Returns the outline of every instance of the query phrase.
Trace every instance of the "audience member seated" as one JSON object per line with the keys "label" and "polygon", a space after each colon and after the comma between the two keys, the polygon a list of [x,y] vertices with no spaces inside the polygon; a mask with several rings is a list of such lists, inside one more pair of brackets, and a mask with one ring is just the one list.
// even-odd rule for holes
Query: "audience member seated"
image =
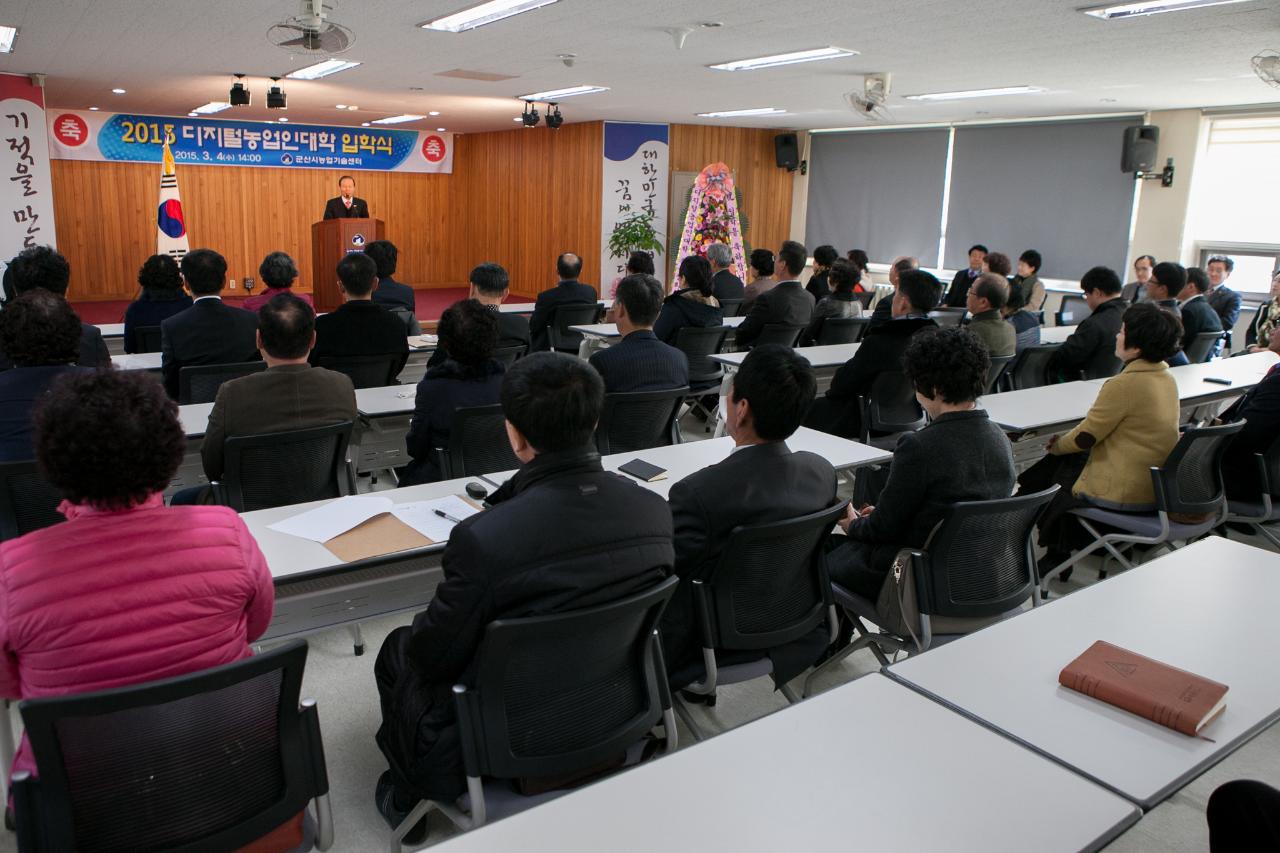
{"label": "audience member seated", "polygon": [[944,306],[955,308],[965,307],[969,288],[984,271],[984,266],[989,249],[985,245],[977,244],[969,248],[967,268],[959,270],[947,290],[944,302]]}
{"label": "audience member seated", "polygon": [[[610,298],[616,298],[616,290],[623,278],[636,274],[655,275],[655,267],[652,252],[637,250],[631,252],[624,267],[624,274],[614,279],[611,284],[609,292]],[[613,322],[607,315],[606,322]]]}
{"label": "audience member seated", "polygon": [[316,318],[316,343],[311,355],[312,364],[319,358],[341,358],[363,356],[397,356],[398,362],[391,375],[399,373],[408,359],[408,344],[405,326],[401,320],[384,307],[372,301],[371,295],[378,282],[375,262],[364,253],[350,253],[337,266],[338,285],[343,297],[343,304],[335,311]]}
{"label": "audience member seated", "polygon": [[785,241],[778,252],[777,262],[781,269],[778,274],[779,281],[774,287],[758,295],[735,333],[736,347],[740,350],[749,348],[760,335],[766,325],[779,324],[794,326],[807,326],[811,320],[815,301],[812,295],[802,287],[798,279],[808,261],[805,247],[800,243],[793,241]]}
{"label": "audience member seated", "polygon": [[416,322],[416,294],[411,286],[398,282],[393,278],[398,266],[398,248],[388,240],[379,240],[367,243],[364,251],[375,263],[378,283],[372,295],[372,301],[390,310],[403,309]]}
{"label": "audience member seated", "polygon": [[[858,293],[870,292],[872,289],[869,284],[870,280],[869,259],[867,252],[861,249],[848,250],[847,258],[860,272],[861,279],[859,284],[855,285],[855,292]],[[861,282],[867,282],[866,286]]]}
{"label": "audience member seated", "polygon": [[981,341],[964,328],[930,329],[912,338],[903,355],[903,368],[931,422],[923,430],[902,435],[895,450],[887,481],[875,507],[851,508],[841,524],[847,537],[833,536],[827,566],[832,581],[863,597],[875,601],[899,549],[922,548],[949,506],[960,502],[1009,498],[1016,480],[1011,445],[1004,433],[975,403],[984,390],[990,359]]}
{"label": "audience member seated", "polygon": [[[500,307],[509,294],[509,275],[503,267],[494,263],[484,263],[472,269],[469,275],[470,292],[469,298],[480,303],[496,316],[498,338],[496,348],[522,347],[529,348],[531,338],[528,319],[521,314],[500,312]],[[437,341],[437,348],[428,361],[429,368],[443,363],[448,356],[443,346]]]}
{"label": "audience member seated", "polygon": [[192,299],[184,290],[178,262],[170,256],[156,254],[147,259],[138,273],[137,280],[142,290],[139,296],[127,306],[124,316],[124,328],[123,343],[126,354],[136,352],[134,337],[137,328],[158,327],[166,319],[192,306]]}
{"label": "audience member seated", "polygon": [[985,271],[999,275],[1007,279],[1010,275],[1012,264],[1008,256],[1002,253],[994,252],[990,252],[986,257],[984,264]]}
{"label": "audience member seated", "polygon": [[[1276,363],[1261,381],[1219,416],[1219,423],[1230,423],[1243,420],[1246,424],[1228,445],[1221,466],[1228,498],[1256,501],[1260,494],[1254,455],[1266,453],[1269,448],[1280,436],[1280,363]],[[1272,334],[1269,339],[1269,350],[1280,356],[1280,334]],[[5,374],[0,374],[1,383]]]}
{"label": "audience member seated", "polygon": [[[1182,347],[1184,351],[1190,346],[1198,334],[1206,332],[1219,332],[1223,330],[1222,323],[1217,313],[1205,298],[1209,285],[1209,277],[1203,270],[1194,267],[1186,269],[1187,281],[1178,296],[1184,332],[1182,340]],[[1215,352],[1216,348],[1210,350],[1210,356]]]}
{"label": "audience member seated", "polygon": [[862,272],[851,261],[836,259],[828,272],[828,282],[833,290],[815,305],[813,319],[800,339],[800,345],[805,346],[815,345],[820,336],[825,319],[837,319],[856,318],[862,316],[862,304],[856,295],[856,289],[862,279]]}
{"label": "audience member seated", "polygon": [[1017,274],[1013,280],[1013,284],[1023,290],[1025,302],[1029,311],[1038,312],[1043,308],[1046,296],[1045,287],[1038,274],[1042,264],[1042,255],[1037,251],[1033,249],[1025,251],[1020,255],[1017,265]]}
{"label": "audience member seated", "polygon": [[1124,285],[1121,294],[1128,304],[1134,304],[1148,299],[1146,287],[1156,262],[1154,256],[1145,254],[1138,257],[1133,264],[1135,279]]}
{"label": "audience member seated", "polygon": [[673,344],[680,328],[687,326],[698,327],[715,327],[723,325],[723,312],[714,294],[710,265],[706,259],[695,255],[689,255],[681,263],[678,271],[676,291],[666,298],[653,328],[655,336],[664,343]]}
{"label": "audience member seated", "polygon": [[[310,366],[307,359],[316,342],[314,309],[296,295],[283,290],[258,310],[257,346],[267,366],[267,370],[230,380],[219,387],[200,450],[204,472],[209,482],[221,481],[225,472],[225,442],[227,438],[290,431],[356,420],[357,413],[353,384],[345,374]],[[211,488],[198,485],[175,494],[171,502],[175,505],[212,502]]]}
{"label": "audience member seated", "polygon": [[1208,799],[1205,816],[1208,824],[1210,853],[1259,853],[1280,848],[1280,790],[1262,782],[1250,779],[1237,779],[1225,783],[1216,788]]}
{"label": "audience member seated", "polygon": [[728,245],[723,243],[715,243],[707,248],[706,257],[711,266],[713,294],[717,300],[743,300],[745,292],[745,286],[741,279],[733,272],[733,260],[732,251]]}
{"label": "audience member seated", "polygon": [[1122,366],[1116,355],[1115,342],[1127,304],[1121,295],[1120,280],[1116,273],[1107,267],[1099,266],[1091,269],[1081,278],[1080,285],[1085,300],[1092,313],[1082,320],[1066,340],[1051,356],[1047,366],[1047,374],[1056,381],[1073,381],[1083,378],[1093,379],[1110,377],[1118,373]]}
{"label": "audience member seated", "polygon": [[165,388],[175,400],[179,394],[179,373],[182,366],[230,364],[259,360],[256,344],[257,314],[223,304],[220,294],[225,281],[227,265],[222,255],[210,249],[197,249],[186,253],[181,262],[182,275],[195,300],[191,307],[161,322],[162,354],[162,370]]}
{"label": "audience member seated", "polygon": [[590,363],[603,377],[606,393],[653,391],[681,388],[688,385],[688,360],[684,352],[659,340],[654,333],[653,326],[663,305],[663,286],[654,276],[638,274],[624,278],[617,288],[614,315],[621,338],[620,342],[592,354]]}
{"label": "audience member seated", "polygon": [[1226,286],[1225,282],[1234,270],[1234,260],[1226,256],[1212,256],[1206,266],[1209,285],[1206,299],[1219,317],[1221,326],[1228,334],[1228,340],[1239,318],[1243,295]]}
{"label": "audience member seated", "polygon": [[[894,294],[881,297],[872,312],[870,326],[874,327],[889,322],[893,317],[892,312],[893,296],[897,291],[900,277],[903,273],[920,268],[918,259],[904,256],[895,259],[890,266],[888,275],[890,284],[894,289]],[[968,283],[965,283],[965,291],[967,295]]]}
{"label": "audience member seated", "polygon": [[492,357],[498,340],[498,314],[475,300],[462,300],[447,308],[439,320],[437,331],[442,350],[448,354],[444,361],[429,367],[417,386],[414,411],[406,441],[407,449],[413,461],[400,472],[400,486],[439,481],[443,477],[434,451],[448,447],[453,416],[457,409],[490,405],[498,402],[504,371],[503,365]]}
{"label": "audience member seated", "polygon": [[559,278],[558,286],[538,293],[534,310],[529,322],[532,338],[531,351],[550,350],[550,342],[548,329],[554,308],[566,304],[594,303],[598,301],[596,291],[592,286],[578,282],[582,266],[581,258],[571,252],[558,256],[556,267]]}
{"label": "audience member seated", "polygon": [[1065,560],[1071,551],[1088,544],[1088,537],[1068,510],[1091,505],[1119,511],[1151,511],[1155,500],[1150,468],[1162,466],[1179,438],[1179,400],[1176,383],[1164,362],[1178,349],[1182,325],[1172,313],[1148,302],[1126,308],[1115,344],[1115,354],[1125,365],[1121,373],[1107,380],[1084,420],[1064,436],[1052,438],[1047,447],[1049,455],[1018,477],[1022,492],[1037,492],[1055,483],[1063,487],[1047,508],[1039,523],[1039,542],[1049,552],[1039,562],[1048,571]]}
{"label": "audience member seated", "polygon": [[311,295],[296,293],[292,290],[298,276],[298,272],[295,261],[286,253],[277,251],[267,255],[260,264],[258,272],[262,283],[265,287],[263,292],[245,299],[241,306],[244,310],[256,313],[275,296],[282,293],[289,293],[296,296],[310,306],[314,305]]}
{"label": "audience member seated", "polygon": [[1006,278],[990,273],[983,273],[970,288],[967,297],[967,308],[972,317],[967,328],[985,344],[992,358],[1012,356],[1016,351],[1016,330],[1001,317],[1001,310],[1006,304],[1010,285]]}
{"label": "audience member seated", "polygon": [[[671,487],[669,500],[675,533],[675,571],[682,581],[662,616],[661,633],[667,667],[677,689],[702,677],[700,635],[692,590],[692,581],[711,579],[734,528],[786,520],[824,510],[836,501],[836,475],[830,462],[808,451],[792,452],[785,442],[799,427],[816,391],[816,379],[808,361],[782,345],[764,345],[750,352],[734,376],[726,404],[726,427],[736,449],[724,460],[684,478]],[[784,684],[814,662],[828,642],[825,624],[813,634],[787,646],[770,650],[776,683]]]}
{"label": "audience member seated", "polygon": [[775,270],[775,261],[773,253],[767,249],[756,249],[751,252],[749,263],[750,267],[751,280],[744,290],[743,301],[739,312],[743,317],[749,312],[757,297],[761,294],[771,289],[777,284],[777,280],[774,276]]}
{"label": "audience member seated", "polygon": [[1188,360],[1181,344],[1181,304],[1176,297],[1186,287],[1187,281],[1186,269],[1182,265],[1171,262],[1161,262],[1154,267],[1146,285],[1147,300],[1175,316],[1179,320],[1180,338],[1178,346],[1166,361],[1170,367],[1188,364]]}
{"label": "audience member seated", "polygon": [[884,371],[902,370],[902,358],[913,336],[923,329],[937,328],[935,321],[926,315],[937,303],[942,288],[936,278],[927,272],[919,270],[909,270],[901,274],[892,301],[892,320],[868,329],[853,357],[838,369],[825,396],[816,401],[806,422],[809,427],[847,438],[858,438],[861,428],[859,397],[868,395],[876,378]]}
{"label": "audience member seated", "polygon": [[838,253],[834,247],[829,245],[823,245],[816,248],[813,255],[813,270],[805,289],[813,296],[816,304],[831,294],[832,290],[829,284],[829,273],[832,265],[839,257]]}
{"label": "audience member seated", "polygon": [[74,367],[81,339],[81,322],[64,298],[42,289],[34,289],[7,303],[0,315],[0,347],[12,360],[14,368],[0,372],[0,462],[28,461],[35,458],[32,440],[32,410],[59,376],[89,369]]}
{"label": "audience member seated", "polygon": [[[24,250],[11,260],[5,272],[6,276],[10,276],[15,296],[37,288],[49,291],[65,299],[70,281],[70,266],[65,257],[48,246],[39,246]],[[111,360],[100,330],[96,325],[82,323],[77,365],[84,367],[106,367],[111,365]],[[13,367],[13,362],[4,352],[0,352],[0,371]]]}
{"label": "audience member seated", "polygon": [[1024,349],[1041,344],[1041,325],[1039,316],[1026,310],[1023,291],[1021,287],[1010,287],[1009,300],[1000,313],[1015,331],[1015,354],[1020,354]]}
{"label": "audience member seated", "polygon": [[1246,350],[1251,353],[1268,349],[1272,338],[1276,332],[1277,325],[1280,325],[1280,269],[1272,275],[1269,298],[1261,304],[1246,334]]}
{"label": "audience member seated", "polygon": [[[275,591],[269,568],[253,537],[235,512],[225,507],[164,507],[162,495],[183,458],[185,438],[176,407],[154,377],[142,371],[103,371],[66,376],[54,385],[35,413],[35,449],[42,471],[65,498],[59,508],[67,521],[0,544],[0,581],[6,593],[0,611],[0,642],[5,651],[5,666],[0,669],[0,695],[12,700],[48,697],[114,688],[174,677],[250,657],[250,645],[269,628]],[[35,763],[24,737],[11,770],[35,772]]]}
{"label": "audience member seated", "polygon": [[[503,617],[528,617],[602,605],[647,590],[664,579],[674,562],[671,515],[664,501],[636,483],[603,470],[592,440],[603,406],[603,384],[596,372],[573,356],[540,352],[517,362],[504,378],[501,396],[511,447],[524,464],[517,474],[489,497],[490,508],[454,526],[443,556],[443,576],[427,609],[388,636],[378,655],[375,672],[383,718],[376,739],[391,768],[378,780],[376,805],[392,827],[396,826],[420,797],[450,803],[466,791],[452,687],[473,680],[476,654],[488,623]],[[426,833],[425,819],[405,841],[420,844]]]}

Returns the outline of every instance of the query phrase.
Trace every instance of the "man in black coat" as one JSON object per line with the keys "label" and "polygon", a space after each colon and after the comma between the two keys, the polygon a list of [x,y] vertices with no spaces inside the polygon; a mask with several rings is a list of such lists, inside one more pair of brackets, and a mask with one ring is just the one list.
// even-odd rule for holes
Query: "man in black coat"
{"label": "man in black coat", "polygon": [[805,327],[810,323],[815,303],[813,296],[806,291],[798,279],[807,261],[807,252],[803,245],[794,241],[785,241],[778,254],[777,263],[778,284],[758,296],[745,318],[735,333],[736,346],[740,349],[749,348],[768,324],[780,324]]}
{"label": "man in black coat", "polygon": [[[1261,493],[1260,485],[1257,481],[1255,454],[1264,454],[1280,436],[1280,363],[1272,367],[1262,381],[1221,414],[1220,423],[1231,423],[1242,420],[1246,422],[1243,428],[1228,445],[1221,464],[1223,479],[1228,497],[1238,500],[1257,501]],[[1280,356],[1280,334],[1272,334],[1268,350]]]}
{"label": "man in black coat", "polygon": [[723,304],[724,300],[744,300],[745,286],[742,280],[732,272],[732,252],[729,246],[723,243],[715,243],[708,247],[706,257],[712,268],[713,296]]}
{"label": "man in black coat", "polygon": [[371,295],[378,282],[375,262],[363,253],[350,253],[337,266],[338,283],[345,302],[335,311],[316,318],[317,341],[310,357],[311,364],[319,364],[321,359],[340,359],[346,357],[383,355],[397,358],[388,376],[393,377],[403,369],[408,357],[408,341],[404,323],[384,307],[373,302]]}
{"label": "man in black coat", "polygon": [[[663,500],[636,483],[604,470],[593,446],[593,434],[603,406],[603,384],[594,370],[571,356],[543,352],[519,360],[505,376],[501,400],[512,448],[524,464],[517,474],[489,498],[491,508],[455,526],[443,556],[443,578],[428,609],[389,635],[380,652],[374,670],[382,706],[382,723],[376,739],[391,768],[379,781],[377,799],[379,809],[394,827],[421,796],[449,803],[466,790],[451,687],[474,680],[476,658],[486,626],[495,619],[544,615],[596,606],[642,592],[663,581],[674,561],[671,517]],[[410,843],[417,843],[425,832],[416,832]]]}
{"label": "man in black coat", "polygon": [[598,301],[596,290],[592,286],[578,282],[582,267],[582,259],[571,253],[564,253],[557,258],[557,272],[560,279],[556,287],[538,294],[534,311],[529,321],[529,325],[532,338],[531,352],[551,349],[548,330],[554,308],[566,304],[594,303]]}
{"label": "man in black coat", "polygon": [[[897,291],[900,274],[920,268],[918,258],[902,256],[895,259],[891,265],[888,273],[890,285]],[[892,318],[892,296],[880,298],[871,314],[869,327],[874,327],[889,322]]]}
{"label": "man in black coat", "polygon": [[416,295],[413,288],[397,281],[393,278],[398,266],[398,249],[392,242],[384,240],[367,243],[363,252],[375,262],[378,283],[372,295],[372,301],[389,309],[403,308],[416,315]]}
{"label": "man in black coat", "polygon": [[[37,288],[43,289],[65,298],[69,286],[70,266],[65,257],[48,246],[37,246],[25,250],[11,260],[5,271],[5,280],[12,285],[15,296]],[[81,331],[76,366],[94,368],[111,366],[111,358],[98,326],[81,322]],[[14,367],[12,360],[0,351],[0,371]]]}
{"label": "man in black coat", "polygon": [[857,439],[861,430],[859,397],[868,395],[876,378],[884,371],[901,371],[901,358],[913,336],[922,329],[938,326],[927,314],[937,302],[941,287],[935,276],[920,270],[909,270],[899,274],[899,282],[891,303],[892,318],[889,322],[869,328],[852,358],[838,369],[825,396],[816,401],[806,422],[807,426],[840,436]]}
{"label": "man in black coat", "polygon": [[957,272],[947,291],[944,302],[946,307],[965,307],[969,288],[984,271],[984,265],[988,251],[987,246],[980,244],[976,244],[969,249],[968,256],[968,267]]}
{"label": "man in black coat", "polygon": [[1073,381],[1083,377],[1087,379],[1107,378],[1117,374],[1123,365],[1115,355],[1115,341],[1121,327],[1123,314],[1128,305],[1121,295],[1122,287],[1118,275],[1108,267],[1099,266],[1091,269],[1082,277],[1080,284],[1084,297],[1092,313],[1081,322],[1067,339],[1051,356],[1046,369],[1048,375],[1060,381]]}
{"label": "man in black coat", "polygon": [[220,295],[225,279],[227,266],[225,260],[218,252],[208,249],[198,249],[186,253],[181,262],[181,273],[195,301],[192,306],[162,321],[161,331],[162,372],[166,390],[174,400],[179,397],[179,371],[186,366],[242,363],[259,360],[256,337],[258,319],[257,314],[223,304]]}
{"label": "man in black coat", "polygon": [[[521,314],[500,312],[500,307],[509,294],[509,275],[502,266],[492,263],[486,263],[473,268],[469,276],[470,289],[469,298],[477,301],[491,310],[497,316],[498,348],[524,347],[527,353],[531,340],[531,336],[528,319]],[[446,361],[447,353],[439,347],[427,362],[431,368]]]}
{"label": "man in black coat", "polygon": [[[1209,332],[1223,332],[1222,320],[1204,296],[1209,290],[1209,278],[1203,270],[1194,267],[1186,269],[1187,282],[1178,295],[1184,332],[1182,340],[1183,351],[1188,349],[1198,334]],[[1209,360],[1218,348],[1216,346],[1210,349],[1204,360]]]}
{"label": "man in black coat", "polygon": [[613,312],[618,330],[622,337],[620,341],[592,355],[589,362],[604,379],[606,393],[657,391],[688,386],[688,359],[684,352],[659,340],[653,333],[653,325],[663,304],[663,287],[655,277],[636,273],[621,280],[616,290]]}
{"label": "man in black coat", "polygon": [[355,188],[354,178],[348,175],[343,175],[339,181],[340,196],[327,200],[323,219],[346,218],[368,218],[369,214],[367,202],[354,196]]}
{"label": "man in black coat", "polygon": [[[1154,267],[1146,285],[1147,301],[1153,302],[1162,309],[1174,315],[1182,323],[1181,304],[1177,297],[1187,285],[1187,270],[1182,265],[1172,262],[1161,262]],[[1181,349],[1165,362],[1171,367],[1185,365],[1189,362],[1186,353]]]}

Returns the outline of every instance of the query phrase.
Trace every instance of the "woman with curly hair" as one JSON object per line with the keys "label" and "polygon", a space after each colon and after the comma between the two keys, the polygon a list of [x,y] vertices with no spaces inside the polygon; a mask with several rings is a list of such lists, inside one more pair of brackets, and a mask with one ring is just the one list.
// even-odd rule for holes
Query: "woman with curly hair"
{"label": "woman with curly hair", "polygon": [[126,353],[141,352],[140,343],[135,340],[136,329],[159,326],[163,320],[184,310],[193,304],[192,298],[184,291],[178,263],[174,258],[166,255],[152,255],[143,265],[139,271],[137,279],[142,291],[138,298],[127,307],[124,319],[124,344]]}
{"label": "woman with curly hair", "polygon": [[295,261],[286,252],[276,251],[266,255],[259,267],[259,275],[265,288],[262,292],[246,299],[241,306],[244,310],[256,312],[276,295],[290,292],[314,308],[311,294],[295,293],[292,289],[299,275]]}

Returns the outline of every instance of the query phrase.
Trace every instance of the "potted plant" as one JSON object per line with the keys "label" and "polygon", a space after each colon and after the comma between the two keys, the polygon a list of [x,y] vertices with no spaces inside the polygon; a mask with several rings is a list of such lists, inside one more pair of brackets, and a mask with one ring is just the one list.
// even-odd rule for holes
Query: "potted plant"
{"label": "potted plant", "polygon": [[654,215],[640,211],[629,214],[617,222],[609,238],[610,258],[627,258],[632,251],[648,251],[660,256],[664,251],[664,246],[653,225]]}

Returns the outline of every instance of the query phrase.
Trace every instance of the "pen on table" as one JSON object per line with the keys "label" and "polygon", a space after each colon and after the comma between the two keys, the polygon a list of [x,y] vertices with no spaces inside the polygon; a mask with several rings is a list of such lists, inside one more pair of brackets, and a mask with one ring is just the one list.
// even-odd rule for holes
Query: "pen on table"
{"label": "pen on table", "polygon": [[451,516],[439,509],[433,509],[434,514],[442,518],[455,524],[461,523],[461,520]]}

